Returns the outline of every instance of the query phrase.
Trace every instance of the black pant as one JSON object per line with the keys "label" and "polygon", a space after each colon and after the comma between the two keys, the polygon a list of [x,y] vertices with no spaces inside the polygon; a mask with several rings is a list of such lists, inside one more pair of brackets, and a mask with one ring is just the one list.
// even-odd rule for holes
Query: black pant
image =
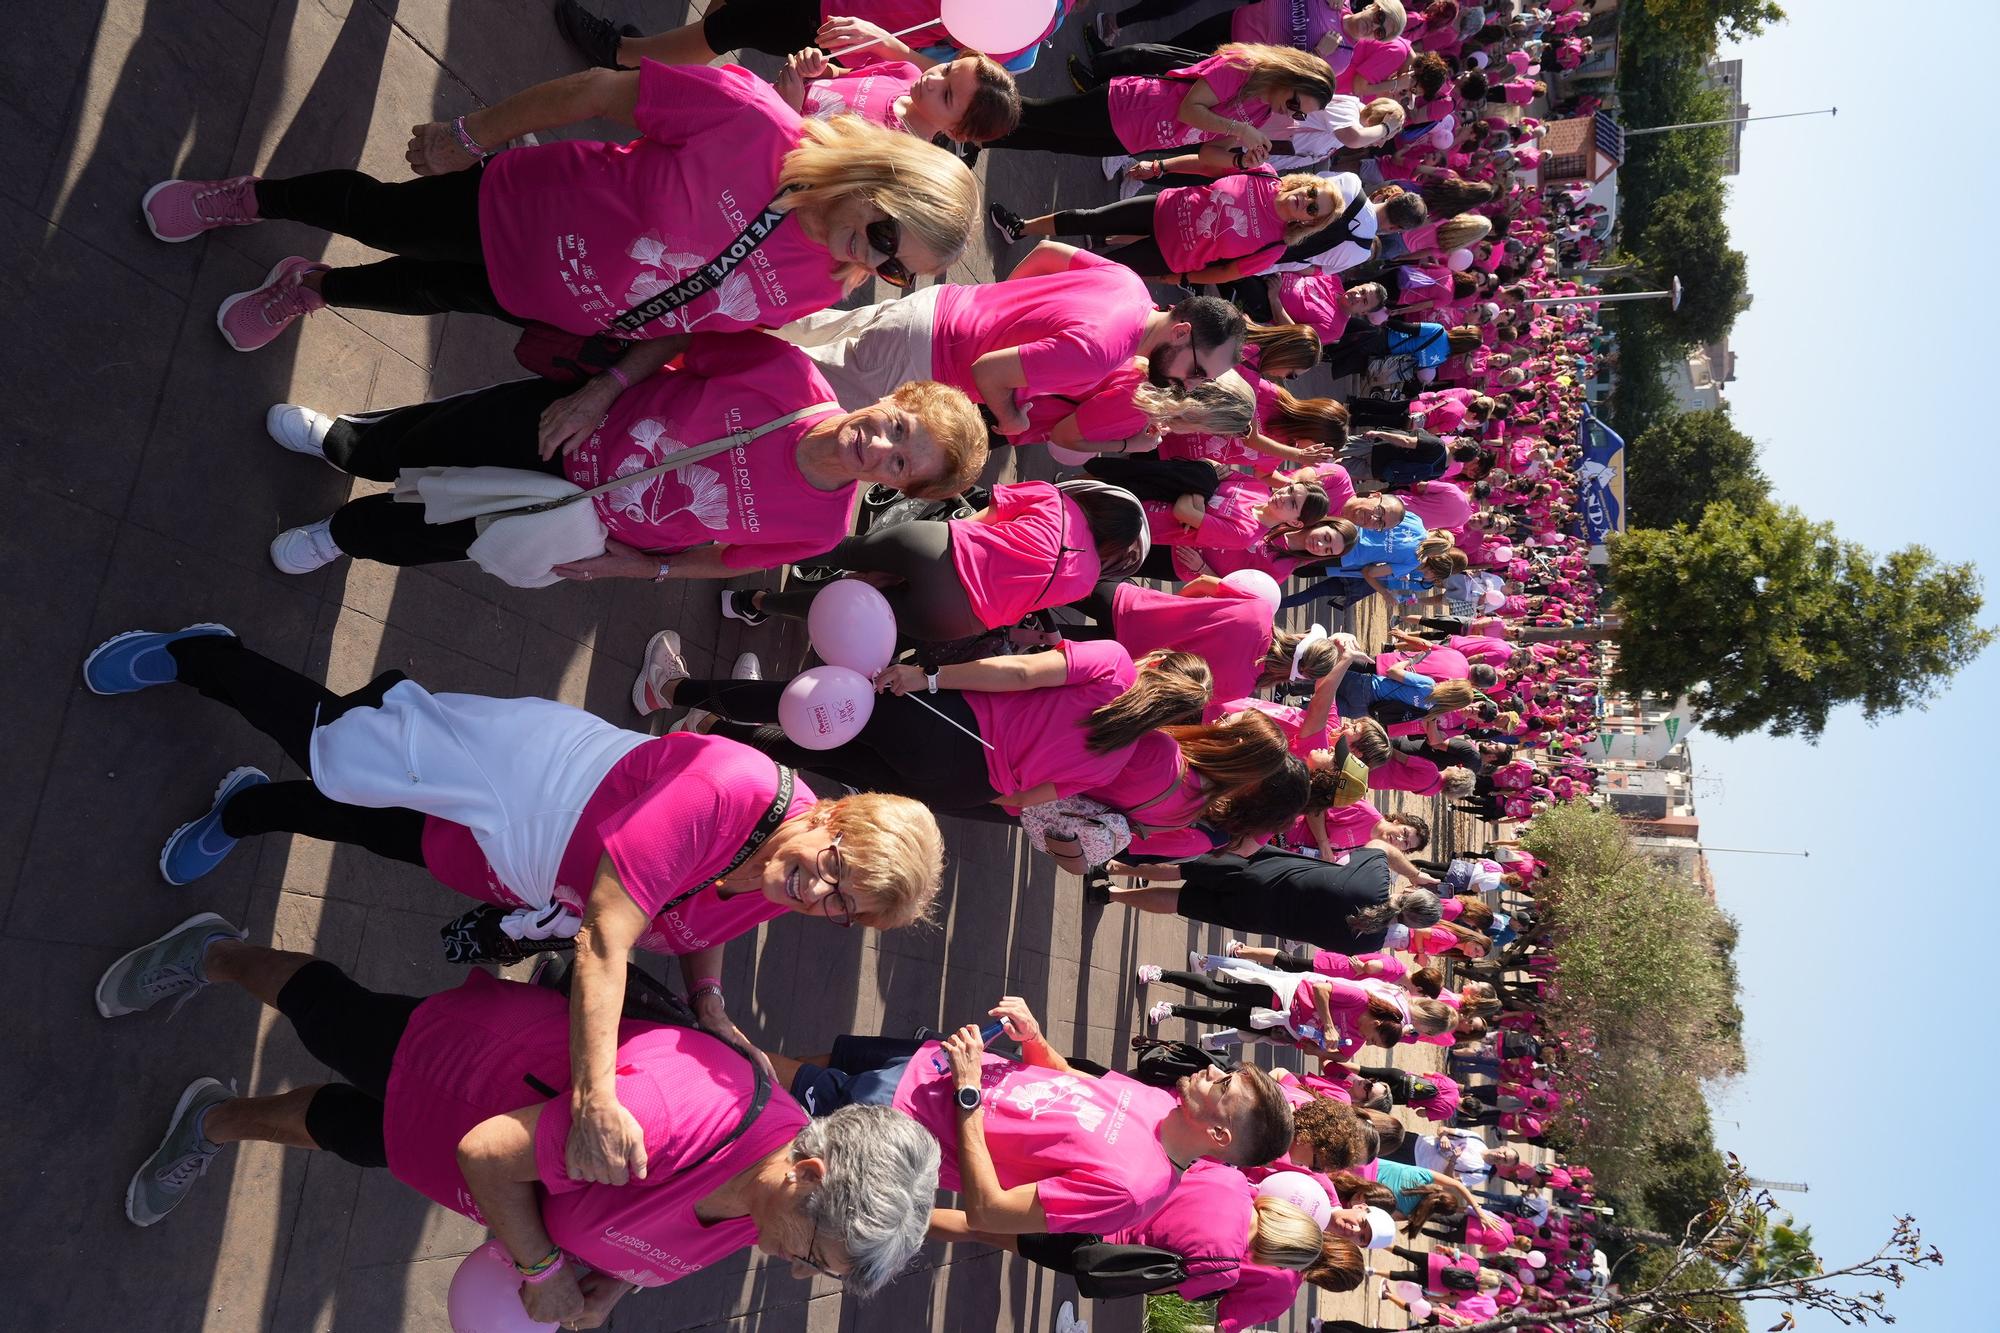
{"label": "black pant", "polygon": [[[330,722],[354,706],[374,706],[389,687],[404,678],[400,672],[387,673],[349,696],[337,696],[312,680],[248,649],[234,636],[206,636],[181,640],[168,647],[178,666],[178,680],[234,711],[276,741],[299,766],[310,770],[310,737],[315,726]],[[385,857],[422,866],[423,814],[414,810],[359,807],[330,800],[307,780],[250,787],[234,796],[221,812],[223,831],[236,838],[272,832],[296,832],[330,841],[358,845]]]}
{"label": "black pant", "polygon": [[[337,417],[324,442],[325,456],[339,470],[376,481],[394,481],[402,468],[492,465],[562,475],[562,458],[541,459],[538,438],[541,412],[573,389],[541,378],[526,378],[442,399],[376,413]],[[478,534],[476,519],[444,524],[427,524],[423,504],[400,502],[385,492],[347,502],[331,517],[330,532],[337,546],[351,556],[399,566],[463,560]]]}
{"label": "black pant", "polygon": [[[847,538],[826,554],[797,562],[801,567],[889,573],[903,580],[903,584],[883,590],[895,614],[898,630],[916,641],[939,642],[977,635],[988,629],[974,609],[951,557],[951,528],[949,522],[917,519]],[[766,611],[803,620],[817,591],[812,587],[765,594],[761,604]]]}
{"label": "black pant", "polygon": [[1222,285],[1219,289],[1221,295],[1239,308],[1248,318],[1260,323],[1289,322],[1289,317],[1278,311],[1279,318],[1274,316],[1274,308],[1265,275],[1259,274]]}
{"label": "black pant", "polygon": [[421,315],[457,311],[484,314],[518,324],[526,322],[502,307],[488,280],[479,227],[478,197],[484,167],[482,163],[468,170],[387,183],[357,171],[335,170],[280,180],[262,180],[255,187],[259,213],[263,218],[293,220],[357,240],[399,257],[326,273],[320,292],[330,305]]}
{"label": "black pant", "polygon": [[1115,612],[1115,591],[1125,579],[1109,579],[1100,581],[1090,593],[1067,605],[1089,617],[1095,623],[1084,625],[1066,623],[1062,625],[1063,637],[1073,641],[1087,641],[1108,639],[1116,637]]}
{"label": "black pant", "polygon": [[420,998],[374,991],[360,986],[329,961],[316,960],[303,966],[281,989],[275,1002],[309,1052],[346,1082],[324,1085],[312,1097],[305,1115],[306,1129],[317,1146],[359,1166],[386,1167],[383,1127],[384,1101],[395,1052]]}
{"label": "black pant", "polygon": [[1047,98],[1023,97],[1018,129],[988,146],[1088,156],[1123,154],[1127,151],[1112,127],[1108,107],[1108,84],[1086,92]]}
{"label": "black pant", "polygon": [[1187,494],[1198,494],[1205,500],[1215,495],[1223,476],[1210,462],[1199,459],[1163,459],[1155,455],[1136,457],[1111,455],[1093,457],[1085,465],[1085,471],[1091,476],[1129,491],[1140,499],[1172,504]]}
{"label": "black pant", "polygon": [[856,788],[906,795],[924,802],[935,810],[967,814],[983,812],[998,794],[989,781],[983,747],[951,722],[978,734],[977,720],[961,692],[947,689],[924,697],[924,703],[891,694],[878,695],[869,720],[853,740],[830,750],[811,750],[792,743],[777,725],[779,698],[789,682],[692,679],[681,681],[673,691],[673,703],[708,710],[727,720],[717,725],[714,733],[749,744],[785,764],[822,773]]}
{"label": "black pant", "polygon": [[1248,1030],[1253,1027],[1254,1009],[1274,1007],[1275,998],[1269,988],[1261,983],[1214,978],[1205,974],[1178,970],[1163,970],[1161,980],[1169,984],[1178,985],[1190,992],[1226,1002],[1213,1006],[1175,1004],[1170,1007],[1175,1016],[1201,1022],[1212,1022],[1225,1026]]}
{"label": "black pant", "polygon": [[1226,10],[1202,21],[1169,39],[1167,45],[1211,53],[1233,40],[1233,11]]}
{"label": "black pant", "polygon": [[1155,278],[1168,276],[1176,272],[1166,260],[1154,235],[1157,195],[1140,195],[1092,208],[1058,211],[1051,215],[1056,236],[1079,236],[1099,238],[1121,235],[1137,235],[1140,239],[1104,253],[1104,258],[1123,264],[1144,277]]}
{"label": "black pant", "polygon": [[1366,372],[1370,361],[1388,355],[1390,330],[1385,326],[1364,326],[1346,334],[1337,342],[1323,348],[1322,358],[1336,377]]}

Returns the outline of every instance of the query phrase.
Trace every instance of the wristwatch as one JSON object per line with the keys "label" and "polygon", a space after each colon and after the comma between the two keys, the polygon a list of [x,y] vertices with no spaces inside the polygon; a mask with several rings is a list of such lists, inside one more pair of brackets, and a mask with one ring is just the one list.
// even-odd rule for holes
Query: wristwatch
{"label": "wristwatch", "polygon": [[978,1110],[981,1105],[982,1097],[981,1091],[977,1086],[959,1087],[955,1095],[956,1103],[961,1110],[968,1112]]}
{"label": "wristwatch", "polygon": [[939,676],[937,671],[926,671],[925,676],[928,693],[934,695],[939,692]]}

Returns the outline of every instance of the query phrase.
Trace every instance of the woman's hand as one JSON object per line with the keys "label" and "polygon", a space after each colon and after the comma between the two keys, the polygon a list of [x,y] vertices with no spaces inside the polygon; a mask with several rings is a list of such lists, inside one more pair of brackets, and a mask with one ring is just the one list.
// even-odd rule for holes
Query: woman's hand
{"label": "woman's hand", "polygon": [[1038,1021],[1032,1013],[1024,999],[1014,996],[1004,996],[990,1012],[988,1016],[1002,1021],[1008,1036],[1022,1046],[1044,1043],[1043,1034]]}
{"label": "woman's hand", "polygon": [[450,125],[444,122],[432,122],[413,126],[406,150],[406,160],[415,174],[422,176],[440,175],[467,169],[481,160],[464,150]]}
{"label": "woman's hand", "polygon": [[836,57],[852,49],[872,43],[887,59],[896,59],[910,53],[911,49],[905,42],[889,34],[887,30],[867,20],[849,16],[830,17],[820,28],[816,38],[817,47]]}
{"label": "woman's hand", "polygon": [[928,679],[926,673],[919,667],[907,664],[892,664],[877,674],[873,683],[878,693],[886,691],[899,696],[928,691]]}
{"label": "woman's hand", "polygon": [[802,109],[807,81],[824,77],[829,69],[829,62],[824,52],[816,48],[808,47],[792,54],[773,80],[774,87],[781,98],[795,111]]}
{"label": "woman's hand", "polygon": [[605,553],[588,559],[562,563],[553,567],[553,572],[565,579],[576,581],[588,581],[611,578],[654,578],[658,572],[660,559],[607,536]]}
{"label": "woman's hand", "polygon": [[708,988],[695,1000],[693,1005],[701,1028],[750,1057],[774,1087],[784,1086],[767,1054],[751,1043],[728,1015],[721,992]]}
{"label": "woman's hand", "polygon": [[556,1323],[574,1327],[573,1323],[586,1309],[586,1301],[572,1261],[564,1258],[561,1270],[537,1283],[522,1282],[519,1289],[521,1303],[531,1319],[543,1323]]}
{"label": "woman's hand", "polygon": [[634,1285],[605,1273],[593,1272],[583,1277],[578,1283],[584,1298],[583,1310],[574,1317],[560,1326],[566,1329],[593,1329],[601,1327],[607,1322],[615,1304],[633,1289]]}
{"label": "woman's hand", "polygon": [[643,1129],[633,1115],[610,1093],[592,1098],[575,1108],[565,1151],[566,1171],[570,1180],[622,1186],[632,1179],[644,1179],[647,1171],[647,1154]]}
{"label": "woman's hand", "polygon": [[553,458],[559,450],[566,457],[588,439],[603,423],[610,408],[623,390],[617,381],[609,375],[598,375],[572,393],[550,404],[541,414],[538,426],[538,445],[540,457],[545,461]]}
{"label": "woman's hand", "polygon": [[1242,161],[1246,169],[1263,165],[1271,150],[1271,140],[1257,127],[1246,122],[1239,122],[1239,128],[1234,137],[1234,142],[1245,150]]}
{"label": "woman's hand", "polygon": [[950,1064],[955,1086],[959,1088],[980,1088],[984,1048],[978,1025],[965,1025],[944,1039],[941,1044]]}
{"label": "woman's hand", "polygon": [[1159,180],[1165,173],[1164,160],[1139,160],[1125,168],[1125,176],[1136,181]]}

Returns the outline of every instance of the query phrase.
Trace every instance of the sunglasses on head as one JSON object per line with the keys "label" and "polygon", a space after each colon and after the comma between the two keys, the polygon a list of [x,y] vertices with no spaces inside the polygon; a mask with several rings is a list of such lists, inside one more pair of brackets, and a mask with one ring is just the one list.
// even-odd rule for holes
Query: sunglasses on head
{"label": "sunglasses on head", "polygon": [[900,243],[900,224],[891,217],[868,223],[864,233],[870,247],[887,258],[872,267],[876,275],[885,281],[900,288],[907,288],[914,280],[914,275],[896,256]]}

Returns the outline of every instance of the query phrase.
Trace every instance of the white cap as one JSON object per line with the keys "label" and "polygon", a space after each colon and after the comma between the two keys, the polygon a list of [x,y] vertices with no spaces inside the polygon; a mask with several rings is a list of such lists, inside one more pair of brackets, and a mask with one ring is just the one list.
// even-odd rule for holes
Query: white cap
{"label": "white cap", "polygon": [[1370,1250],[1384,1249],[1390,1246],[1394,1238],[1394,1222],[1390,1214],[1380,1207],[1370,1206],[1367,1210],[1367,1217],[1369,1232],[1364,1248]]}

